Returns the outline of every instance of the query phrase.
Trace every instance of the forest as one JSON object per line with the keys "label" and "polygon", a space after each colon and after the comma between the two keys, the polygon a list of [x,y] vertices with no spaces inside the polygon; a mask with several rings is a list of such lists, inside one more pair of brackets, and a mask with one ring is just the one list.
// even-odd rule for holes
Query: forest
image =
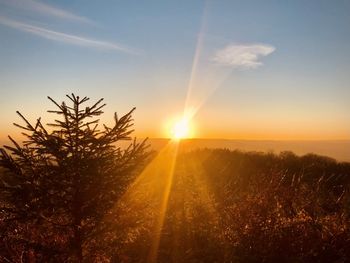
{"label": "forest", "polygon": [[33,125],[22,114],[18,113],[24,124],[15,124],[24,131],[25,140],[20,143],[10,137],[13,145],[1,148],[0,167],[0,262],[350,262],[350,164],[314,154],[298,156],[291,152],[273,153],[251,152],[223,149],[200,149],[187,151],[180,140],[173,140],[163,149],[158,152],[149,150],[147,141],[131,141],[128,148],[119,147],[118,143],[132,138],[133,110],[120,117],[116,113],[112,127],[99,125],[97,117],[102,114],[104,105],[102,99],[86,107],[88,97],[81,98],[73,94],[68,96],[68,102],[58,103],[49,97],[57,109],[49,111],[59,117],[46,127],[39,118]]}

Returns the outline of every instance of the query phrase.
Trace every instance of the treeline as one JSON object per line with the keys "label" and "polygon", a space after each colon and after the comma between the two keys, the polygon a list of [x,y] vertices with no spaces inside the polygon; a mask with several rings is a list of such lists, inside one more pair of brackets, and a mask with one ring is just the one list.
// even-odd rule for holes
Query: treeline
{"label": "treeline", "polygon": [[50,98],[57,109],[49,111],[59,116],[51,125],[53,129],[47,129],[39,119],[32,125],[22,114],[18,113],[24,124],[15,124],[24,131],[25,142],[19,143],[11,139],[13,144],[0,149],[0,262],[218,262],[350,262],[350,163],[340,163],[328,158],[311,154],[299,157],[288,151],[280,154],[264,153],[247,153],[222,149],[205,149],[187,152],[173,140],[157,154],[150,155],[145,142],[139,143],[135,140],[126,148],[120,148],[118,142],[131,139],[132,127],[132,111],[120,117],[115,114],[113,127],[99,126],[96,117],[102,114],[102,99],[86,107],[87,97],[81,98],[73,94],[68,97],[70,103],[58,103]]}
{"label": "treeline", "polygon": [[[280,154],[232,151],[223,149],[204,149],[179,154],[176,161],[171,189],[164,220],[159,238],[159,244],[155,262],[348,262],[350,258],[350,194],[350,163],[339,163],[332,159],[311,154],[299,157],[290,152],[284,152]],[[149,254],[156,237],[154,230],[155,219],[158,215],[155,202],[152,198],[146,199],[134,193],[132,202],[141,204],[136,209],[125,207],[130,201],[118,208],[113,223],[112,230],[99,240],[101,249],[106,246],[108,250],[97,250],[84,259],[83,262],[149,262]],[[63,252],[61,260],[59,254],[51,258],[50,262],[59,262],[67,256]],[[2,242],[3,256],[10,240],[8,235]],[[46,253],[42,251],[36,262],[43,262],[49,260],[42,255]],[[57,232],[59,240],[65,232]]]}
{"label": "treeline", "polygon": [[[332,159],[311,154],[299,157],[290,152],[285,152],[280,154],[246,153],[221,149],[213,150],[206,149],[184,154],[178,159],[178,167],[183,166],[187,167],[178,170],[183,181],[174,192],[176,204],[176,192],[186,191],[189,193],[184,203],[192,202],[191,207],[195,209],[190,217],[194,220],[189,224],[191,231],[184,233],[184,241],[192,236],[192,241],[181,251],[187,251],[188,263],[192,257],[199,262],[348,262],[350,258],[350,231],[349,227],[350,203],[349,187],[350,183],[350,163],[338,163]],[[198,177],[196,188],[190,176],[196,173]],[[203,192],[211,197],[204,203]],[[168,251],[164,246],[164,262]],[[197,163],[195,169],[193,163]],[[192,249],[198,247],[197,251]]]}

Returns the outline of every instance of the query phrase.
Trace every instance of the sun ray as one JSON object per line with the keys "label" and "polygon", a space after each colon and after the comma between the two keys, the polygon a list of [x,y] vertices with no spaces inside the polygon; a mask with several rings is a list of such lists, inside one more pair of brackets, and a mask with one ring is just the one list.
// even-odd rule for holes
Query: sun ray
{"label": "sun ray", "polygon": [[183,114],[191,119],[194,117],[199,110],[207,101],[223,84],[231,75],[234,69],[229,67],[224,68],[210,62],[210,58],[206,58],[203,66],[200,61],[202,53],[204,46],[204,41],[207,25],[207,19],[209,6],[209,2],[207,0],[205,3],[201,20],[201,24],[197,39],[197,41],[192,64],[191,72],[188,85],[187,90]]}
{"label": "sun ray", "polygon": [[171,145],[173,149],[170,149],[169,164],[168,170],[166,176],[166,184],[164,189],[163,196],[159,211],[159,215],[156,222],[154,230],[154,234],[150,250],[148,257],[148,262],[152,263],[157,262],[157,258],[158,250],[161,238],[161,233],[163,226],[165,217],[167,210],[169,197],[173,181],[174,171],[175,166],[178,152],[178,148],[179,146],[178,142],[173,142]]}
{"label": "sun ray", "polygon": [[[207,9],[208,3],[207,0],[204,6],[201,22],[200,30],[198,36],[192,64],[191,72],[187,89],[187,93],[184,108],[184,115],[189,115],[188,109],[194,107],[190,105],[190,102],[197,72],[197,68],[199,60],[201,53],[206,25]],[[190,112],[191,114],[194,112]]]}
{"label": "sun ray", "polygon": [[[167,211],[169,196],[171,191],[176,161],[178,153],[179,141],[175,140],[170,140],[164,148],[159,151],[159,152],[130,186],[115,206],[114,211],[110,216],[109,220],[115,220],[112,215],[121,214],[122,219],[133,226],[126,232],[125,239],[138,232],[138,222],[146,222],[147,227],[152,231],[152,237],[150,247],[147,257],[147,262],[156,262],[157,258],[163,224]],[[124,212],[129,210],[129,214]],[[132,213],[132,211],[137,211],[137,213]]]}

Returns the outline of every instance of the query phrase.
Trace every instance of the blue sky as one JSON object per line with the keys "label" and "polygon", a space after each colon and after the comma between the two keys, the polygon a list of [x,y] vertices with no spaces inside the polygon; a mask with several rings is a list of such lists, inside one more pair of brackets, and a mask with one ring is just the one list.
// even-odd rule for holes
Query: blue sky
{"label": "blue sky", "polygon": [[349,79],[350,65],[350,1],[88,1],[0,0],[0,104],[2,108],[2,117],[0,121],[0,137],[13,131],[11,124],[17,118],[14,110],[20,110],[32,119],[42,115],[48,122],[52,118],[45,113],[50,104],[46,98],[47,94],[62,101],[65,94],[73,92],[96,99],[105,97],[107,105],[105,122],[109,120],[113,111],[124,113],[136,105],[135,117],[137,136],[166,137],[166,121],[183,112],[184,106],[195,108],[196,136],[255,139],[350,139],[349,103],[350,95]]}

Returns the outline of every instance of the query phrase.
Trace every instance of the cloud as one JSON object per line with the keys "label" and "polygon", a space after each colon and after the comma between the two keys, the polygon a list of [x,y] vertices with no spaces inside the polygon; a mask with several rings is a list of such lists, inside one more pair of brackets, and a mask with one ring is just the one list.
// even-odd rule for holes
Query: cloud
{"label": "cloud", "polygon": [[51,6],[52,5],[45,4],[38,1],[30,0],[0,0],[0,4],[1,3],[16,9],[21,9],[27,11],[29,10],[46,16],[60,18],[60,19],[74,21],[86,23],[93,24],[93,22],[85,17],[79,16],[59,8]]}
{"label": "cloud", "polygon": [[86,47],[98,49],[103,50],[112,50],[135,54],[136,52],[132,50],[121,45],[109,42],[96,40],[78,36],[64,33],[51,30],[45,28],[39,27],[25,23],[20,22],[0,16],[0,24],[2,24],[15,29],[33,34],[37,36],[51,40],[73,45]]}
{"label": "cloud", "polygon": [[255,44],[237,45],[233,44],[229,45],[222,49],[217,51],[212,59],[212,61],[220,65],[227,66],[235,68],[244,69],[254,69],[264,64],[259,60],[259,59],[268,55],[275,51],[276,48],[270,45],[262,44]]}

